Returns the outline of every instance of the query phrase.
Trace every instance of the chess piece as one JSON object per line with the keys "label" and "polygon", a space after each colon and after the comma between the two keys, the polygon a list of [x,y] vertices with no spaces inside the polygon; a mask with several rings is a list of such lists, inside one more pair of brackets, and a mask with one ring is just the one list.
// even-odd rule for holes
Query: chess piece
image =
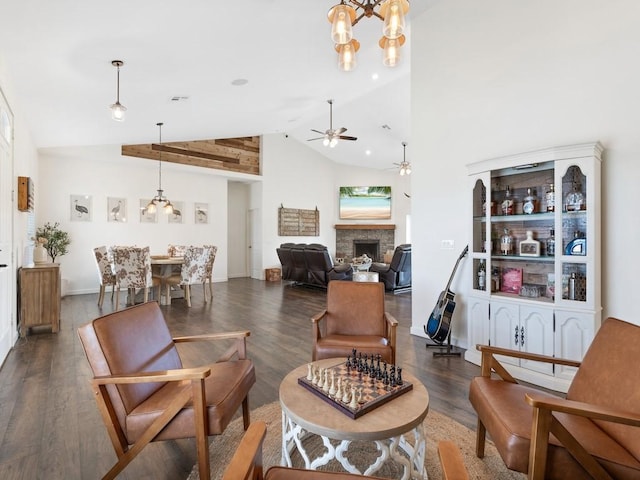
{"label": "chess piece", "polygon": [[353,386],[351,388],[351,402],[349,403],[349,407],[354,410],[358,407],[358,402],[356,394],[356,388],[357,387]]}
{"label": "chess piece", "polygon": [[363,397],[363,390],[361,387],[358,391],[358,403],[360,404],[364,403],[362,399]]}
{"label": "chess piece", "polygon": [[318,385],[319,379],[319,368],[316,368],[312,367],[312,384],[316,386]]}
{"label": "chess piece", "polygon": [[312,363],[308,363],[308,371],[306,379],[310,381],[313,379],[313,367]]}
{"label": "chess piece", "polygon": [[398,367],[397,372],[397,379],[396,384],[400,386],[403,385],[402,374],[402,368],[400,367]]}
{"label": "chess piece", "polygon": [[324,369],[324,379],[322,387],[322,390],[326,393],[328,393],[330,388],[329,379],[329,371],[328,369]]}
{"label": "chess piece", "polygon": [[348,404],[349,403],[351,398],[349,393],[350,391],[350,386],[349,384],[346,380],[343,389],[342,403]]}
{"label": "chess piece", "polygon": [[336,391],[335,376],[335,372],[332,368],[332,370],[330,370],[331,374],[331,384],[329,390],[329,394],[333,397],[335,396],[337,389]]}

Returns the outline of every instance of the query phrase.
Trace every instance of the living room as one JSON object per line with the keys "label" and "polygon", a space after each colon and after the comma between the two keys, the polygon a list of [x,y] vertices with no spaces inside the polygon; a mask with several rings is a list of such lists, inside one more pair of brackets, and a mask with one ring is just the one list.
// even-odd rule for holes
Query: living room
{"label": "living room", "polygon": [[[255,199],[262,215],[262,262],[256,272],[278,265],[274,250],[282,240],[277,234],[276,212],[280,205],[321,209],[321,238],[304,239],[334,245],[335,206],[338,185],[383,182],[392,186],[395,205],[400,206],[406,186],[411,196],[403,210],[394,211],[391,222],[397,224],[397,233],[405,232],[404,213],[410,213],[413,254],[413,294],[410,333],[422,338],[425,323],[459,253],[470,237],[468,163],[545,147],[599,141],[603,144],[601,217],[602,276],[600,284],[602,299],[602,318],[613,316],[639,324],[640,304],[633,299],[640,253],[632,248],[640,236],[640,227],[628,210],[640,172],[638,125],[640,70],[635,61],[640,35],[636,30],[640,14],[636,1],[546,1],[529,4],[500,1],[479,3],[471,0],[441,1],[411,22],[411,157],[414,169],[406,184],[388,173],[327,164],[320,156],[278,134],[264,135],[263,180],[250,186],[246,198]],[[99,179],[89,188],[93,171],[83,170],[83,176],[67,181],[68,168],[56,168],[55,161],[61,151],[41,151],[29,132],[29,119],[22,113],[16,86],[12,85],[10,66],[1,63],[0,84],[16,116],[14,173],[37,178],[38,224],[68,217],[69,194],[92,194],[96,208],[98,199],[112,194],[113,185],[98,189]],[[131,200],[154,194],[156,166],[145,160],[117,159],[119,145],[81,149],[65,167],[109,156],[119,165],[119,181],[132,169],[139,187],[123,193]],[[472,266],[464,260],[452,285],[459,300],[452,325],[454,343],[468,349],[466,298],[471,289]],[[200,188],[207,189],[210,206],[220,203],[218,223],[223,230],[210,232],[205,239],[230,248],[226,230],[228,205],[226,179],[198,178]],[[100,235],[100,245],[127,240],[162,250],[173,237],[165,232],[133,238],[127,235]],[[62,257],[63,270],[84,270],[78,292],[97,280],[82,263],[83,236],[77,230],[74,248],[78,247],[78,260]],[[167,168],[167,194],[174,177],[177,199],[200,201],[187,195],[191,179],[181,168]],[[19,257],[27,243],[25,216],[14,213],[14,250]],[[224,280],[225,260],[223,255],[217,267],[218,281]],[[149,142],[156,138],[151,124]]]}

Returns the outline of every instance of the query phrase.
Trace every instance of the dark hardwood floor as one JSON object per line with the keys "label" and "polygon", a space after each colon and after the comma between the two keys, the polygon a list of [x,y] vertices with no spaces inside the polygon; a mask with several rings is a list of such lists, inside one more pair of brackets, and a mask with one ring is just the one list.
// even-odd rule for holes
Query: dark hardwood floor
{"label": "dark hardwood floor", "polygon": [[[107,472],[116,459],[88,383],[90,372],[76,333],[77,326],[113,310],[108,291],[102,311],[97,306],[97,295],[66,296],[62,301],[61,329],[57,335],[42,330],[20,339],[0,370],[0,479],[95,479]],[[162,307],[172,334],[179,335],[249,329],[248,351],[256,366],[257,382],[250,395],[251,409],[277,400],[280,380],[293,368],[311,360],[311,335],[310,316],[324,307],[326,294],[323,290],[292,286],[285,282],[265,282],[248,279],[233,279],[227,282],[214,284],[214,302],[203,303],[201,287],[193,288],[192,308],[187,308],[185,300],[174,300],[173,305]],[[479,373],[479,368],[458,357],[436,358],[425,347],[425,339],[409,335],[411,323],[411,294],[386,295],[386,309],[399,320],[397,364],[420,379],[429,391],[431,408],[451,417],[475,430],[475,415],[467,399],[469,379]],[[156,442],[148,446],[118,478],[127,479],[185,479],[197,459],[193,440]],[[210,343],[181,345],[184,364],[195,365],[211,359],[216,352]]]}

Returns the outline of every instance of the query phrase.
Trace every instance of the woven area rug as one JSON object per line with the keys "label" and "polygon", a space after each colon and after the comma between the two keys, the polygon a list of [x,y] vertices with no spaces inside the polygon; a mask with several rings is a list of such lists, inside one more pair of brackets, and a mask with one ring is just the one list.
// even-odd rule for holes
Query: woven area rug
{"label": "woven area rug", "polygon": [[[467,469],[471,479],[503,480],[523,480],[527,476],[506,469],[494,445],[487,440],[484,459],[478,459],[475,455],[475,432],[444,415],[430,409],[424,423],[427,442],[427,447],[425,464],[429,478],[439,480],[442,476],[437,451],[437,443],[441,440],[451,440],[459,446]],[[265,470],[270,466],[280,464],[281,452],[281,411],[279,402],[274,402],[251,411],[251,420],[261,420],[267,424],[267,435],[264,443],[263,458]],[[233,455],[243,435],[242,419],[238,418],[229,425],[223,435],[210,437],[210,455],[212,479],[221,479],[227,464]],[[396,465],[386,466],[375,475],[386,478],[400,478],[402,472]],[[370,449],[368,445],[356,446],[351,445],[350,452],[355,449],[356,455],[367,456],[376,455],[375,447]],[[199,476],[196,464],[187,480],[198,480]],[[353,464],[358,465],[358,459],[349,457]],[[303,462],[297,465],[296,458],[292,458],[295,466],[303,466]],[[322,443],[318,440],[318,448],[323,448]],[[332,465],[328,464],[327,469],[332,469]]]}

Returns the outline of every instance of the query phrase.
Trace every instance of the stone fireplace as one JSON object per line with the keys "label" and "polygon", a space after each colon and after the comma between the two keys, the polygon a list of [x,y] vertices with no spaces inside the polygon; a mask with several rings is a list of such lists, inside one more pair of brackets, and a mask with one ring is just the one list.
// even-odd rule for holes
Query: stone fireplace
{"label": "stone fireplace", "polygon": [[336,258],[344,258],[344,262],[351,262],[352,258],[359,256],[365,253],[372,258],[374,262],[382,262],[384,253],[395,248],[395,224],[336,224]]}

